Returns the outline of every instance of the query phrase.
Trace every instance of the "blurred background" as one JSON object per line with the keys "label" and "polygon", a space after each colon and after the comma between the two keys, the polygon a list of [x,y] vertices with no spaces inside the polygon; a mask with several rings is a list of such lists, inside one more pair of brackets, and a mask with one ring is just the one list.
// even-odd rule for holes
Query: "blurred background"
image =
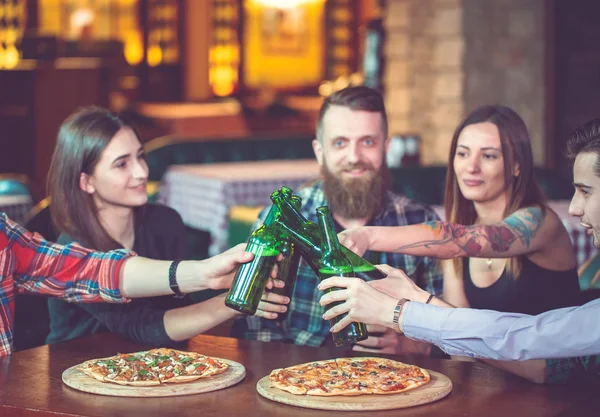
{"label": "blurred background", "polygon": [[[177,210],[185,223],[191,259],[202,259],[246,240],[260,209],[270,203],[269,194],[283,184],[295,188],[319,174],[311,145],[318,111],[324,97],[346,86],[364,84],[380,90],[385,98],[392,140],[386,160],[391,168],[392,190],[433,206],[441,213],[450,141],[455,127],[466,114],[481,104],[500,104],[512,107],[523,117],[531,133],[537,178],[569,232],[581,268],[600,259],[590,239],[567,210],[573,191],[570,168],[563,157],[564,143],[574,127],[600,114],[600,0],[0,0],[0,211],[53,241],[57,236],[51,221],[45,183],[58,129],[63,120],[80,106],[99,105],[122,113],[142,132],[149,168],[148,196]],[[45,299],[17,303],[17,317],[33,317],[35,322],[15,327],[29,333],[15,335],[17,350],[44,343],[48,322]],[[581,273],[582,289],[598,277],[594,266],[591,274]]]}
{"label": "blurred background", "polygon": [[125,112],[140,126],[145,140],[172,135],[180,140],[205,141],[296,136],[310,141],[321,97],[350,84],[365,84],[381,89],[385,96],[394,142],[390,164],[445,165],[452,133],[460,118],[476,106],[488,102],[511,106],[525,119],[532,136],[536,165],[570,175],[562,156],[562,145],[573,126],[600,114],[600,52],[600,3],[596,0],[43,0],[0,0],[0,171],[27,175],[36,200],[44,197],[44,182],[60,122],[79,106],[94,104]]}

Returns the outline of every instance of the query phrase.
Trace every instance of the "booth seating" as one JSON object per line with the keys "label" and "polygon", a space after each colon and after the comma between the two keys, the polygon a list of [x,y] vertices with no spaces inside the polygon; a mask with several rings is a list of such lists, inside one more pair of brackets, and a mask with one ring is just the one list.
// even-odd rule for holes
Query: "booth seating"
{"label": "booth seating", "polygon": [[0,176],[0,212],[4,212],[9,218],[18,223],[22,223],[33,205],[33,199],[29,180],[26,175],[15,173],[2,173]]}
{"label": "booth seating", "polygon": [[[149,180],[153,183],[149,186],[158,191],[156,182],[160,181],[170,165],[187,164],[205,164],[225,162],[315,158],[312,146],[313,134],[303,136],[277,137],[224,138],[204,139],[194,140],[190,138],[166,136],[151,140],[145,146],[150,173]],[[430,205],[442,205],[445,189],[446,166],[428,166],[413,165],[391,168],[393,190]],[[563,178],[553,170],[545,168],[536,168],[536,177],[549,199],[571,199],[573,189],[570,179]]]}

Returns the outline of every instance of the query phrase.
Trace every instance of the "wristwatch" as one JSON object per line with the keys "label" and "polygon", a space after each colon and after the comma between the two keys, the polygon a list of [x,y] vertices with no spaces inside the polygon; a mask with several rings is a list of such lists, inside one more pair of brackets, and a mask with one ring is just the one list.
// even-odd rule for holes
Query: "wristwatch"
{"label": "wristwatch", "polygon": [[400,313],[403,307],[406,302],[411,301],[407,298],[403,298],[398,301],[398,302],[394,310],[393,317],[393,329],[396,333],[401,334],[403,333],[400,328],[399,325],[399,319]]}

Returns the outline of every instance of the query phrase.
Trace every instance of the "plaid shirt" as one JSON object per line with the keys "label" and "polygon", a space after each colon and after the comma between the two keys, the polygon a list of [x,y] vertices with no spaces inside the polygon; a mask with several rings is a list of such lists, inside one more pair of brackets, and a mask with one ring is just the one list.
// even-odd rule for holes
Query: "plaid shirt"
{"label": "plaid shirt", "polygon": [[59,297],[71,302],[126,302],[119,292],[119,273],[124,260],[130,253],[122,250],[105,253],[93,252],[76,245],[62,246],[48,243],[38,234],[32,234],[7,218],[4,213],[0,213],[0,356],[11,354],[13,347],[14,303],[15,291],[37,293]]}
{"label": "plaid shirt", "polygon": [[600,354],[593,356],[588,356],[571,358],[557,359],[552,359],[546,360],[546,381],[548,384],[585,381],[590,382],[597,382],[600,378]]}
{"label": "plaid shirt", "polygon": [[[287,318],[284,322],[263,319],[255,316],[238,318],[234,324],[233,333],[236,337],[264,341],[285,341],[300,345],[319,346],[330,336],[329,323],[321,318],[326,309],[318,303],[323,293],[317,289],[318,279],[303,258],[300,264]],[[368,252],[363,257],[374,264],[387,264],[401,269],[421,287],[437,296],[441,296],[443,285],[443,276],[434,258],[412,256],[395,253]],[[383,211],[368,224],[375,226],[401,226],[439,220],[435,212],[430,208],[405,197],[388,192]],[[297,193],[303,200],[301,212],[309,220],[317,222],[316,208],[327,204],[321,184],[317,184],[301,189]],[[268,210],[263,210],[254,228],[262,224]]]}

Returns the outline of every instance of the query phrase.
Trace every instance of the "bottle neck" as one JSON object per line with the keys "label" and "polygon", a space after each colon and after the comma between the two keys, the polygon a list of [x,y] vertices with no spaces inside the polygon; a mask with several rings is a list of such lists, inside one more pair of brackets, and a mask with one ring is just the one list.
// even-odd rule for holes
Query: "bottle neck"
{"label": "bottle neck", "polygon": [[291,202],[280,197],[273,199],[274,204],[279,208],[281,215],[285,220],[286,224],[298,224],[304,226],[309,222]]}
{"label": "bottle neck", "polygon": [[315,257],[319,258],[322,254],[321,248],[319,246],[319,242],[314,242],[293,228],[287,225],[285,222],[277,221],[276,224],[276,228],[279,229],[282,238],[289,238],[292,242],[298,246],[300,250],[306,254],[309,254]]}
{"label": "bottle neck", "polygon": [[272,204],[270,209],[263,223],[264,226],[270,226],[274,223],[276,219],[278,214],[280,213],[279,209],[276,205]]}
{"label": "bottle neck", "polygon": [[318,221],[321,234],[323,248],[323,252],[327,253],[336,252],[341,252],[342,249],[336,234],[334,225],[333,220],[329,212],[324,213],[320,212],[318,214]]}

